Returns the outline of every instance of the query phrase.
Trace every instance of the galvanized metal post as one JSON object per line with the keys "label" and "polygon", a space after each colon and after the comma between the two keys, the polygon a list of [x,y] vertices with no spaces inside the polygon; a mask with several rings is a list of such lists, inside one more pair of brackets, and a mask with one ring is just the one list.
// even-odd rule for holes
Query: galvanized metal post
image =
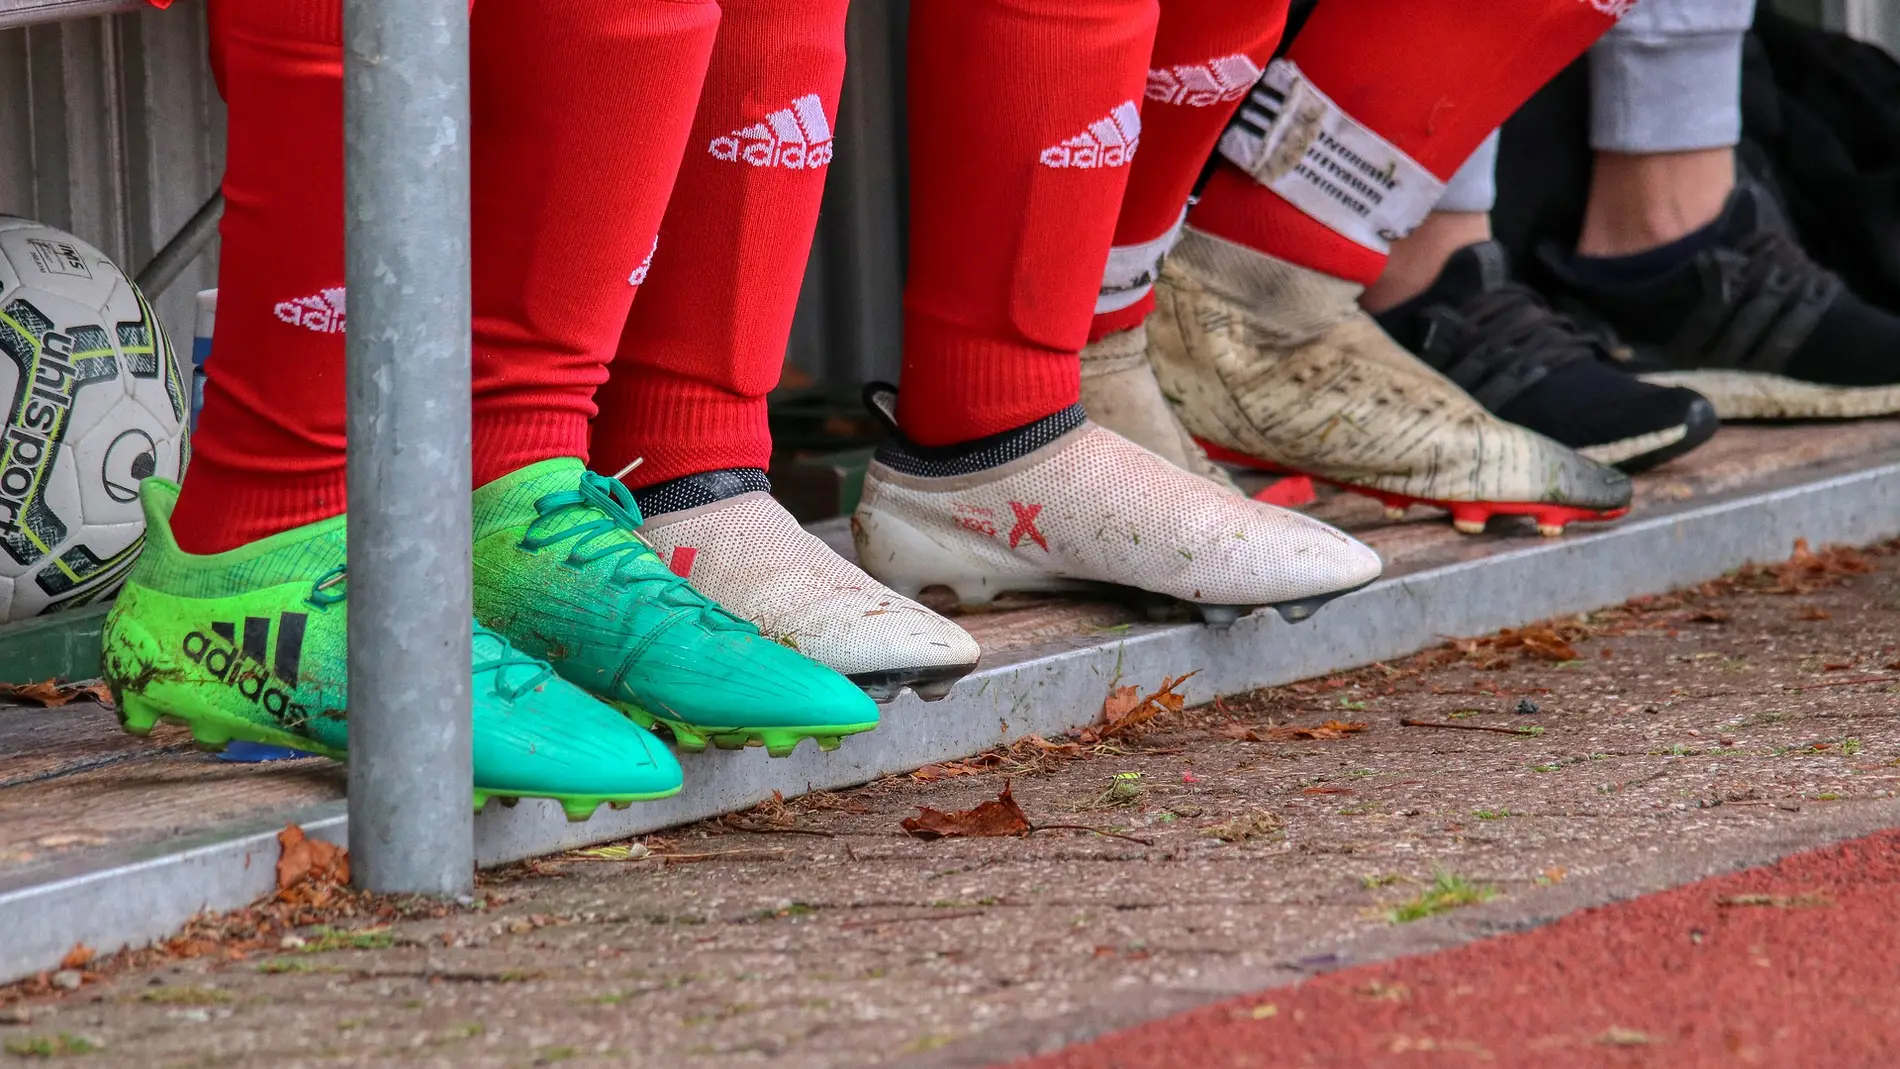
{"label": "galvanized metal post", "polygon": [[357,885],[383,893],[463,894],[473,888],[471,733],[470,378],[471,332],[469,205],[468,0],[346,0],[344,7],[349,489],[349,846]]}

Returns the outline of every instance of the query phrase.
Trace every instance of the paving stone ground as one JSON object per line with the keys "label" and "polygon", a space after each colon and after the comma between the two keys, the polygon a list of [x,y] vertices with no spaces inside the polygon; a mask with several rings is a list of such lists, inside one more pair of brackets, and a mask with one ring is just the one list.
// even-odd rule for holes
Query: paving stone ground
{"label": "paving stone ground", "polygon": [[[66,995],[0,996],[0,1039],[20,1062],[64,1049],[88,1065],[591,1065],[836,1067],[981,1064],[1307,973],[1539,923],[1574,909],[1900,823],[1900,556],[1830,555],[1530,631],[1527,644],[1465,642],[1410,659],[1160,717],[1146,732],[1046,752],[1029,745],[999,759],[807,798],[641,840],[644,860],[553,859],[486,875],[491,908],[393,925],[351,949],[204,957],[109,974]],[[1033,822],[1090,826],[1005,838],[919,841],[899,827],[920,806],[956,811],[996,797],[1006,784]],[[1415,922],[1394,921],[1460,895],[1488,901]],[[1337,738],[1284,738],[1331,720],[1367,725]],[[1405,727],[1407,718],[1458,727]]]}

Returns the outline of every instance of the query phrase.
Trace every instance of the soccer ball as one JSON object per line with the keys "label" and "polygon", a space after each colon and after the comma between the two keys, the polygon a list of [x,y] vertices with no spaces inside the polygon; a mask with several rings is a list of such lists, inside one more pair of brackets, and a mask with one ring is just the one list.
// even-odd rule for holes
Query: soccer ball
{"label": "soccer ball", "polygon": [[152,309],[123,272],[91,246],[65,232],[25,219],[0,215],[0,592],[0,624],[107,598],[118,589],[142,547],[145,527],[138,497],[139,481],[152,476],[178,479],[187,461],[185,379]]}

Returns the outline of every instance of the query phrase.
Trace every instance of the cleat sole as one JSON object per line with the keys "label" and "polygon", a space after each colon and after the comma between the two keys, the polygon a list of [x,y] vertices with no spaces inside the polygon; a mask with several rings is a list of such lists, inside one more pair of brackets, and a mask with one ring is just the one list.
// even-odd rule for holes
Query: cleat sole
{"label": "cleat sole", "polygon": [[[118,701],[119,718],[129,733],[144,736],[161,720],[185,725],[201,749],[220,753],[232,740],[289,748],[343,762],[347,754],[324,746],[309,738],[254,722],[208,713],[183,715],[160,707],[137,695],[120,694]],[[473,811],[480,812],[491,797],[512,808],[523,797],[549,798],[561,802],[570,820],[586,820],[602,802],[627,804],[662,799],[679,793],[679,787],[657,792],[616,793],[609,795],[564,795],[550,792],[518,791],[499,792],[477,787],[472,790]],[[576,818],[575,813],[584,805],[586,813]]]}
{"label": "cleat sole", "polygon": [[877,727],[877,722],[839,725],[756,727],[711,727],[690,725],[655,715],[625,703],[609,702],[637,723],[649,728],[664,727],[672,734],[679,749],[692,753],[704,752],[709,744],[723,750],[737,750],[755,746],[763,747],[772,758],[789,757],[803,739],[815,739],[822,751],[837,750],[845,736],[871,731]]}
{"label": "cleat sole", "polygon": [[847,674],[848,678],[876,702],[883,703],[895,699],[904,687],[910,687],[926,700],[936,700],[947,695],[956,681],[973,671],[977,665],[973,662],[968,664],[913,667]]}
{"label": "cleat sole", "polygon": [[[1485,502],[1451,501],[1407,496],[1308,474],[1312,480],[1376,500],[1385,506],[1388,519],[1400,519],[1408,507],[1419,504],[1449,511],[1455,529],[1464,534],[1482,534],[1489,519],[1495,516],[1524,516],[1533,518],[1540,534],[1550,537],[1561,536],[1569,523],[1612,521],[1628,515],[1630,507],[1603,510],[1538,502]],[[1210,456],[1221,461],[1262,471],[1289,474],[1302,474],[1287,468],[1197,439]]]}
{"label": "cleat sole", "polygon": [[1242,606],[1205,604],[1195,603],[1207,627],[1219,630],[1228,629],[1238,620],[1243,610]]}

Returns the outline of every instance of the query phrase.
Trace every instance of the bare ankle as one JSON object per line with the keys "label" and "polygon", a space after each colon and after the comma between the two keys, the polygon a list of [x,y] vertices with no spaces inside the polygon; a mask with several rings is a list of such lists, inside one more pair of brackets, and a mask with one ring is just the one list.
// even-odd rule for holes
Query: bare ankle
{"label": "bare ankle", "polygon": [[1414,232],[1393,245],[1385,270],[1360,298],[1360,305],[1369,312],[1383,312],[1423,293],[1439,276],[1449,258],[1460,249],[1492,238],[1488,212],[1432,212]]}
{"label": "bare ankle", "polygon": [[1632,255],[1676,241],[1716,220],[1735,185],[1734,151],[1729,147],[1685,152],[1636,155],[1597,152],[1589,196],[1576,251],[1583,256],[1612,257]]}

